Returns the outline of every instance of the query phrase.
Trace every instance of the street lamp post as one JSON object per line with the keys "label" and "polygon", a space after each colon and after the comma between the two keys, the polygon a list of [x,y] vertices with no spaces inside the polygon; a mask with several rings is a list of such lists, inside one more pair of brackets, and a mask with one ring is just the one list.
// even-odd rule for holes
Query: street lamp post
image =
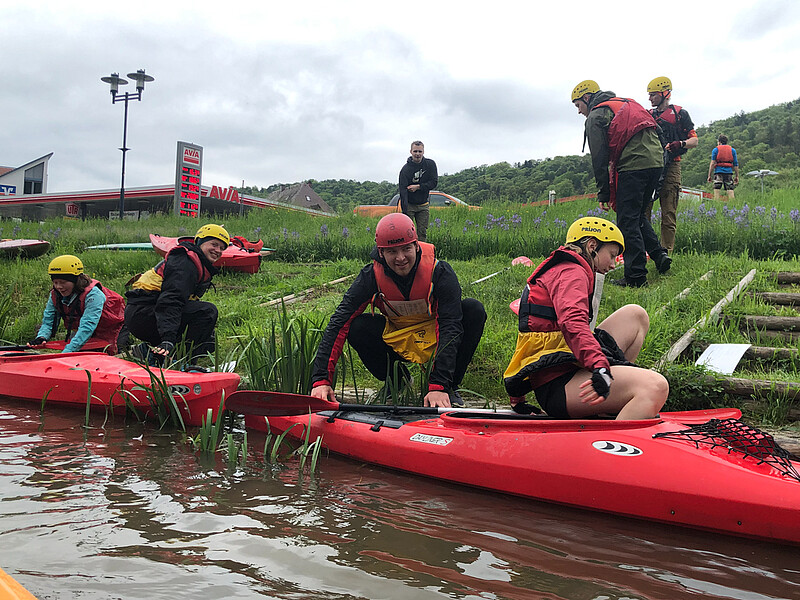
{"label": "street lamp post", "polygon": [[127,130],[128,104],[129,100],[141,100],[143,90],[146,82],[151,82],[155,79],[151,76],[146,74],[144,69],[140,69],[127,75],[130,79],[134,80],[136,84],[136,93],[119,93],[118,89],[120,85],[127,85],[129,80],[119,77],[119,73],[113,73],[107,77],[102,77],[101,81],[109,84],[113,105],[118,101],[124,101],[123,143],[120,149],[122,154],[121,180],[119,210],[119,217],[121,221],[124,217],[125,203],[124,193],[125,181],[125,166],[127,147]]}

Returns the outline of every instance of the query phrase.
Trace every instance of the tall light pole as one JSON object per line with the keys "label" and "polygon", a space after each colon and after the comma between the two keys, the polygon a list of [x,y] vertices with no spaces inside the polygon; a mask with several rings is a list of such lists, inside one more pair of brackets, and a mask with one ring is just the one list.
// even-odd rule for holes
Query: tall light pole
{"label": "tall light pole", "polygon": [[130,149],[126,147],[127,139],[127,130],[128,104],[129,100],[135,100],[140,101],[146,82],[150,82],[155,81],[153,77],[146,74],[144,69],[140,69],[135,72],[126,75],[136,82],[136,94],[126,92],[123,94],[118,92],[119,85],[128,85],[127,79],[119,77],[119,73],[113,73],[107,77],[102,77],[101,81],[109,84],[113,104],[120,100],[124,102],[123,142],[121,147],[122,157],[121,180],[119,210],[119,217],[121,221],[124,217],[125,203],[124,193],[125,181],[125,170],[126,152]]}

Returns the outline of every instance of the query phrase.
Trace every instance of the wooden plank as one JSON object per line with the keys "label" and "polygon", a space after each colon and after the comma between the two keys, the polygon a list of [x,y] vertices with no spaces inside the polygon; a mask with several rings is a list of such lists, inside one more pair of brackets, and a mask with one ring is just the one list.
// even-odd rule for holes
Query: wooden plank
{"label": "wooden plank", "polygon": [[354,273],[325,283],[315,288],[309,288],[299,292],[290,294],[286,296],[263,303],[259,304],[260,307],[270,307],[283,304],[289,304],[301,300],[316,289],[332,286],[345,281],[356,276]]}
{"label": "wooden plank", "polygon": [[770,339],[774,339],[795,341],[800,339],[800,332],[796,331],[782,331],[758,329],[750,329],[746,332],[753,337],[757,337]]}
{"label": "wooden plank", "polygon": [[708,280],[713,273],[713,270],[709,270],[690,286],[686,288],[667,303],[654,312],[650,320],[661,314],[671,305],[675,302],[683,299],[688,296],[691,291],[693,286],[697,284],[698,282]]}
{"label": "wooden plank", "polygon": [[692,341],[697,332],[709,322],[714,322],[718,319],[722,309],[743,291],[752,281],[757,273],[757,269],[752,269],[748,274],[744,276],[736,286],[730,290],[726,296],[721,300],[710,310],[708,315],[702,318],[679,339],[659,360],[654,367],[655,370],[661,370],[667,363],[674,362],[689,345]]}
{"label": "wooden plank", "polygon": [[742,322],[746,328],[750,329],[765,330],[790,331],[796,331],[800,330],[800,317],[782,316],[765,316],[747,315],[742,318]]}
{"label": "wooden plank", "polygon": [[778,283],[781,284],[800,284],[800,273],[796,272],[778,272],[775,276]]}
{"label": "wooden plank", "polygon": [[800,305],[800,294],[796,293],[772,292],[762,292],[754,294],[755,297],[760,299],[767,303],[777,305],[796,306]]}

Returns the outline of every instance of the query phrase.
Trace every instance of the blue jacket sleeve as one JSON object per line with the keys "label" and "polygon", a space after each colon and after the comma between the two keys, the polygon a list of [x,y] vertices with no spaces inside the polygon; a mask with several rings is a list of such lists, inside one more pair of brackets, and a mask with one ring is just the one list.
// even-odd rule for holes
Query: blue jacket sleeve
{"label": "blue jacket sleeve", "polygon": [[99,287],[94,287],[86,296],[84,306],[84,311],[80,319],[78,329],[62,352],[76,352],[81,350],[83,346],[93,334],[99,322],[106,299],[105,295]]}
{"label": "blue jacket sleeve", "polygon": [[57,324],[56,320],[58,316],[52,301],[52,296],[48,294],[48,299],[43,314],[42,323],[36,337],[40,337],[48,340],[52,337],[54,329]]}

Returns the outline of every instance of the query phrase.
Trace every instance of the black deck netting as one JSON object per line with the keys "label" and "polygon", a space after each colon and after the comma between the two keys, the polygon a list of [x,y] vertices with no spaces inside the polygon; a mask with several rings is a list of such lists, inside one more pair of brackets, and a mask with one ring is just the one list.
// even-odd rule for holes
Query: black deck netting
{"label": "black deck netting", "polygon": [[679,440],[687,440],[694,443],[698,447],[702,444],[725,448],[730,452],[737,452],[756,459],[760,463],[768,464],[786,476],[800,482],[800,477],[795,464],[800,458],[793,455],[778,444],[771,435],[753,427],[747,425],[737,419],[713,419],[704,424],[692,425],[687,429],[670,432],[657,433],[652,437]]}

